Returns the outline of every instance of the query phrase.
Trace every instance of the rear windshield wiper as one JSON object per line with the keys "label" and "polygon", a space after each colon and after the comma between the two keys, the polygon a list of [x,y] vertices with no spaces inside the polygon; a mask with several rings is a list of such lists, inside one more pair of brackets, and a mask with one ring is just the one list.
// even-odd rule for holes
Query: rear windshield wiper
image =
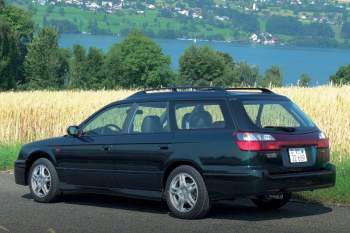
{"label": "rear windshield wiper", "polygon": [[288,132],[295,132],[296,130],[296,128],[295,127],[291,127],[275,126],[264,126],[264,128],[268,129],[272,129]]}

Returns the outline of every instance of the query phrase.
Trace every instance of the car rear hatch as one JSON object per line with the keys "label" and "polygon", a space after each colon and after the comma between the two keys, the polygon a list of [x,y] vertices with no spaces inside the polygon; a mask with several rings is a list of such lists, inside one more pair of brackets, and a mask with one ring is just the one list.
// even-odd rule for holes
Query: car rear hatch
{"label": "car rear hatch", "polygon": [[235,110],[236,119],[239,130],[234,134],[237,145],[242,152],[252,153],[256,153],[253,163],[268,170],[270,174],[278,174],[294,172],[305,172],[317,170],[321,170],[329,159],[329,149],[328,140],[325,136],[307,116],[293,103],[289,99],[280,97],[278,98],[269,98],[249,99],[234,101],[232,106]]}

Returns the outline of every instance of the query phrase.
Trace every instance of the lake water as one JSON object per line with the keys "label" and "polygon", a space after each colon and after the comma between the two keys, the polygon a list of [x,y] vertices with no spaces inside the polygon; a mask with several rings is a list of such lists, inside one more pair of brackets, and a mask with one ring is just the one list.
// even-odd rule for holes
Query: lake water
{"label": "lake water", "polygon": [[[339,66],[350,64],[350,50],[315,48],[298,48],[263,46],[247,45],[243,45],[220,42],[197,42],[196,45],[208,45],[214,49],[228,53],[237,61],[245,61],[252,65],[257,65],[262,73],[268,68],[273,65],[277,65],[282,69],[284,77],[285,84],[295,84],[302,73],[306,73],[311,76],[314,85],[327,83],[330,75],[335,73]],[[67,48],[71,48],[75,44],[79,44],[85,47],[94,46],[106,51],[115,43],[119,42],[122,39],[112,36],[102,36],[78,34],[63,34],[60,38],[60,46]],[[162,47],[164,53],[171,56],[172,64],[175,69],[178,67],[178,61],[185,49],[195,42],[191,41],[175,40],[163,39],[154,40]]]}

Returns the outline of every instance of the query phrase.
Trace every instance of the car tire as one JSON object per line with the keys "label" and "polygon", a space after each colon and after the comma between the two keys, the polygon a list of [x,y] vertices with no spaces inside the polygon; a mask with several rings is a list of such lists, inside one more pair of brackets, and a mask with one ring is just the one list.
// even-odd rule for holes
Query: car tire
{"label": "car tire", "polygon": [[204,217],[209,211],[210,207],[210,202],[209,197],[205,183],[202,176],[197,170],[192,167],[187,165],[183,165],[176,168],[171,172],[166,182],[165,197],[167,204],[173,215],[179,218],[186,219],[195,219]]}
{"label": "car tire", "polygon": [[291,197],[291,193],[280,193],[282,194],[274,195],[262,195],[252,199],[252,202],[258,207],[262,209],[271,210],[279,209],[280,208],[286,204],[287,204]]}
{"label": "car tire", "polygon": [[34,162],[30,169],[28,180],[30,191],[35,201],[43,203],[55,202],[60,195],[59,184],[59,180],[56,169],[52,163],[48,159],[44,158],[40,158]]}

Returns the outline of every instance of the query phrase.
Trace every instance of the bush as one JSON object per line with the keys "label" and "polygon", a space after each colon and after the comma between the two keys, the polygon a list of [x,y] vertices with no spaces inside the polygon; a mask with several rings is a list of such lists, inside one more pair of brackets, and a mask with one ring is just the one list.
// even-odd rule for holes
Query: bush
{"label": "bush", "polygon": [[300,77],[300,79],[298,81],[298,86],[303,87],[309,87],[311,80],[310,76],[306,74],[302,74]]}
{"label": "bush", "polygon": [[346,65],[339,68],[335,75],[333,75],[330,77],[330,81],[335,84],[338,85],[343,85],[350,84],[350,65]]}

